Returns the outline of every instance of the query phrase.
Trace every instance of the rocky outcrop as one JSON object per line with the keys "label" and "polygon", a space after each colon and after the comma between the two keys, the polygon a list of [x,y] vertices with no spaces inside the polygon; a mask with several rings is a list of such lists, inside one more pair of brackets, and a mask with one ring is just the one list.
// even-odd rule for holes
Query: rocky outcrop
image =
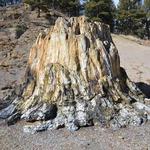
{"label": "rocky outcrop", "polygon": [[90,22],[86,17],[77,17],[68,19],[58,18],[54,26],[53,26],[48,30],[42,33],[40,33],[30,52],[24,83],[20,87],[19,92],[13,92],[13,96],[7,97],[13,99],[13,101],[7,108],[3,109],[0,113],[1,118],[7,118],[8,123],[10,124],[20,119],[24,119],[27,121],[32,122],[39,121],[34,124],[35,125],[27,126],[23,129],[27,132],[34,132],[49,129],[54,129],[66,126],[70,130],[76,130],[80,127],[98,124],[109,127],[117,128],[124,127],[128,125],[140,125],[147,121],[150,112],[150,108],[144,104],[144,96],[134,83],[130,81],[124,69],[120,67],[120,62],[118,52],[112,40],[108,26],[102,23],[96,22]]}

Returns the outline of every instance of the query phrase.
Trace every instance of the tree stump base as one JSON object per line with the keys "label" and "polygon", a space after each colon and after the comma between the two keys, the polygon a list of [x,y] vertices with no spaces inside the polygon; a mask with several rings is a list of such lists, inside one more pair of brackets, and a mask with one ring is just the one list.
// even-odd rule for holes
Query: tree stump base
{"label": "tree stump base", "polygon": [[70,18],[71,19],[58,18],[54,26],[49,29],[50,30],[39,34],[36,42],[31,49],[26,72],[25,79],[23,83],[18,90],[15,89],[11,96],[5,98],[12,100],[12,103],[6,108],[0,111],[0,117],[6,119],[7,119],[8,124],[12,124],[21,119],[34,123],[32,125],[23,127],[25,132],[33,132],[42,131],[48,129],[55,129],[65,127],[72,131],[78,130],[81,127],[94,125],[98,124],[116,129],[130,125],[140,125],[144,123],[148,120],[150,112],[150,107],[144,104],[144,95],[128,77],[124,69],[120,67],[120,59],[116,48],[112,40],[108,26],[102,23],[96,22],[91,22],[83,16],[82,17]]}

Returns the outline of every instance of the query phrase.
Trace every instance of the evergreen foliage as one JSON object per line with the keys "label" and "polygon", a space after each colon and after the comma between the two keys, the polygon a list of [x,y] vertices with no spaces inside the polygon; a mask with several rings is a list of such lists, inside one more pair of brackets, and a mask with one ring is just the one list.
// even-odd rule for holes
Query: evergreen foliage
{"label": "evergreen foliage", "polygon": [[[46,12],[50,9],[54,9],[66,14],[66,15],[70,17],[73,16],[79,16],[81,9],[85,14],[86,16],[95,21],[101,21],[109,25],[111,30],[119,33],[135,35],[141,38],[145,38],[150,39],[150,0],[120,0],[117,9],[115,6],[113,2],[115,0],[81,0],[85,2],[82,5],[80,0],[26,0],[22,1],[30,5],[32,10],[37,9],[38,11],[37,16],[40,17],[40,14],[41,10]],[[5,6],[8,4],[20,2],[22,0],[0,0],[0,6]]]}
{"label": "evergreen foliage", "polygon": [[61,12],[65,13],[69,16],[78,16],[79,14],[80,4],[80,0],[25,0],[25,3],[29,4],[34,10],[34,8],[38,8],[39,9],[38,14],[39,17],[40,15],[40,10],[46,10],[50,8],[52,9],[56,9],[61,11]]}
{"label": "evergreen foliage", "polygon": [[111,29],[113,29],[113,21],[115,9],[115,6],[112,0],[88,0],[87,2],[86,0],[85,7],[85,13],[90,19],[98,21],[102,21],[111,26]]}
{"label": "evergreen foliage", "polygon": [[150,0],[144,0],[144,9],[146,13],[146,35],[148,38],[149,40],[150,38]]}
{"label": "evergreen foliage", "polygon": [[6,6],[6,0],[0,0],[0,5],[1,7]]}
{"label": "evergreen foliage", "polygon": [[26,24],[19,24],[21,25],[17,25],[16,28],[16,38],[19,39],[22,34],[27,30],[27,28]]}
{"label": "evergreen foliage", "polygon": [[43,10],[45,11],[47,9],[47,5],[44,4],[46,4],[45,1],[46,0],[24,0],[24,2],[30,5],[32,10],[37,9],[38,10],[38,14],[37,17],[40,17],[40,11]]}
{"label": "evergreen foliage", "polygon": [[146,13],[143,8],[141,0],[120,0],[119,2],[117,18],[116,17],[116,22],[117,30],[122,33],[125,34],[129,34],[136,35],[141,38],[144,38],[145,36],[145,27]]}

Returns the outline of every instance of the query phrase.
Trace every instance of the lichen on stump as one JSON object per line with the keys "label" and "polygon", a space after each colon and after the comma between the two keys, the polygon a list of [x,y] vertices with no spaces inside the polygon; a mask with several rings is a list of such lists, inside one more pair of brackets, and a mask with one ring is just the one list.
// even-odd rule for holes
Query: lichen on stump
{"label": "lichen on stump", "polygon": [[144,94],[138,89],[134,83],[130,81],[124,69],[120,67],[120,59],[116,48],[112,40],[108,26],[102,23],[96,22],[90,22],[87,18],[83,17],[76,17],[68,19],[58,18],[54,26],[52,26],[49,30],[39,34],[36,42],[31,49],[26,72],[25,79],[18,92],[13,91],[12,96],[6,97],[11,99],[12,103],[6,108],[0,111],[0,117],[6,119],[10,125],[20,119],[23,119],[30,122],[35,122],[33,125],[24,127],[25,132],[34,132],[49,129],[56,129],[62,127],[66,127],[70,130],[76,130],[80,127],[98,124],[109,127],[117,128],[124,127],[128,125],[140,125],[147,121],[150,113],[150,108],[144,104]]}

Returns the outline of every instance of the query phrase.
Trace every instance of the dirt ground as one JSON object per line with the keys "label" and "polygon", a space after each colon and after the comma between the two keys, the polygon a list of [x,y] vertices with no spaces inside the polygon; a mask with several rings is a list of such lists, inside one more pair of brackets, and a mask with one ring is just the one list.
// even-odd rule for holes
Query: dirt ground
{"label": "dirt ground", "polygon": [[149,150],[150,146],[149,139],[150,141],[150,124],[147,124],[143,126],[139,127],[133,127],[122,129],[117,131],[113,131],[109,129],[105,129],[97,126],[93,127],[82,128],[79,130],[75,132],[70,132],[65,129],[61,129],[52,131],[48,131],[37,133],[32,135],[23,133],[21,124],[19,124],[9,127],[4,126],[6,125],[1,125],[0,130],[0,146],[1,150]]}
{"label": "dirt ground", "polygon": [[118,49],[120,57],[121,62],[121,66],[123,66],[127,72],[127,73],[132,81],[137,82],[142,82],[149,83],[150,85],[150,47],[141,45],[137,43],[127,39],[123,38],[122,36],[112,35],[113,37],[113,39]]}
{"label": "dirt ground", "polygon": [[[4,122],[0,120],[0,149],[3,150],[78,150],[121,150],[150,150],[150,123],[147,123],[146,125],[138,127],[132,127],[121,129],[117,131],[114,131],[110,129],[106,129],[98,126],[92,127],[82,128],[74,133],[70,132],[65,129],[61,129],[52,131],[47,131],[39,133],[33,134],[34,135],[23,133],[23,129],[22,127],[23,123],[17,123],[17,125],[10,126],[6,126]],[[150,93],[149,89],[150,79],[150,47],[143,46],[138,44],[137,43],[119,36],[113,35],[113,39],[119,51],[121,59],[121,64],[127,71],[127,73],[132,80],[139,83],[146,87],[147,92]]]}

